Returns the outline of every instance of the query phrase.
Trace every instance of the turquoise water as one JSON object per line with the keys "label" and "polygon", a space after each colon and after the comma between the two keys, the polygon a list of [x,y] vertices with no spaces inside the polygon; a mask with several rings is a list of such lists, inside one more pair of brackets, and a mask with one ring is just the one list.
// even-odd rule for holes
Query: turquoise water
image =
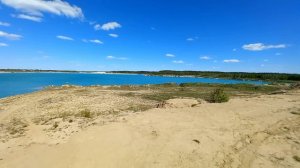
{"label": "turquoise water", "polygon": [[180,77],[171,77],[153,76],[137,75],[115,74],[94,74],[72,73],[0,73],[0,98],[31,92],[35,91],[40,90],[47,86],[52,85],[58,86],[66,84],[87,86],[92,85],[132,85],[155,84],[169,83],[171,82],[180,84],[181,83],[195,82],[206,83],[212,83],[231,84],[244,83],[260,85],[265,83],[261,81],[254,81],[234,80],[226,79],[204,78]]}

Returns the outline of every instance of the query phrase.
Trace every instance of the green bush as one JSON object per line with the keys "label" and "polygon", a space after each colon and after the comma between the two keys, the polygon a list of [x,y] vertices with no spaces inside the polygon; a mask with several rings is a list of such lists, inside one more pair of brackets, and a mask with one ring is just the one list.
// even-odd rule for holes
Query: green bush
{"label": "green bush", "polygon": [[223,91],[225,90],[218,88],[220,89],[216,89],[210,93],[208,101],[212,103],[219,103],[228,102],[229,100],[229,96]]}

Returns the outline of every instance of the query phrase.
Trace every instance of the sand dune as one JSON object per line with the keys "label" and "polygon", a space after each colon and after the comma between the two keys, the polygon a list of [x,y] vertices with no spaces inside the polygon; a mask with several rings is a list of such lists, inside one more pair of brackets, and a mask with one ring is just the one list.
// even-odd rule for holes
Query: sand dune
{"label": "sand dune", "polygon": [[[202,103],[193,99],[179,99],[167,101],[168,105],[163,108],[155,108],[143,112],[131,113],[121,113],[111,120],[100,124],[99,119],[94,120],[89,126],[76,130],[76,126],[67,126],[77,131],[62,139],[56,137],[52,134],[42,132],[47,127],[31,124],[27,128],[25,135],[0,143],[0,168],[7,168],[83,168],[93,168],[146,167],[165,168],[184,167],[188,168],[211,167],[257,168],[290,167],[300,167],[300,162],[296,160],[300,155],[300,99],[300,91],[295,90],[285,94],[277,95],[266,95],[250,98],[235,98],[226,103],[218,104]],[[23,101],[38,96],[44,92],[39,92],[23,97]],[[0,119],[5,120],[9,115],[0,112]],[[12,100],[14,105],[21,100]],[[5,109],[14,108],[7,105]],[[73,124],[77,124],[78,120],[74,120]],[[94,104],[98,109],[101,105]],[[63,135],[59,131],[56,135]],[[4,99],[0,101],[4,105]]]}

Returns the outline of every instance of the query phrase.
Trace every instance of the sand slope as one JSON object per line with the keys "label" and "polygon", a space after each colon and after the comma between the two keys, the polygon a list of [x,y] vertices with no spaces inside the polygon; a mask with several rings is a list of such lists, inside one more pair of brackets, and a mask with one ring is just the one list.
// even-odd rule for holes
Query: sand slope
{"label": "sand slope", "polygon": [[[112,122],[101,126],[97,125],[89,127],[84,130],[73,135],[69,140],[64,143],[53,145],[45,143],[33,143],[25,147],[14,150],[7,150],[0,161],[0,168],[82,168],[111,168],[117,168],[122,167],[127,168],[153,167],[157,168],[176,167],[196,168],[219,167],[265,168],[282,167],[300,167],[300,163],[292,157],[300,155],[300,115],[290,113],[300,109],[300,91],[294,91],[284,95],[269,95],[252,98],[236,98],[225,104],[213,104],[203,103],[194,107],[170,106],[166,108],[148,110],[148,111],[120,116],[117,122]],[[178,99],[170,102],[178,102]]]}

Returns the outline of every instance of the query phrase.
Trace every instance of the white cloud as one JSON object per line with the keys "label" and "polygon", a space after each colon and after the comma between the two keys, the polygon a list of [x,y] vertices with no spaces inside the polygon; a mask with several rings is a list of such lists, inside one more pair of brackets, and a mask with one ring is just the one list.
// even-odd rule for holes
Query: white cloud
{"label": "white cloud", "polygon": [[127,60],[129,58],[123,57],[118,57],[112,56],[108,56],[105,58],[112,60]]}
{"label": "white cloud", "polygon": [[122,27],[119,23],[115,22],[110,22],[106,23],[101,26],[100,24],[96,24],[94,27],[95,30],[101,30],[99,29],[107,31],[109,30],[113,30],[117,28],[121,28]]}
{"label": "white cloud", "polygon": [[1,37],[11,40],[19,40],[23,37],[20,35],[7,33],[7,32],[0,31],[0,37]]}
{"label": "white cloud", "polygon": [[20,19],[24,19],[37,22],[41,22],[42,20],[42,18],[38,16],[32,16],[24,14],[20,14],[18,15],[13,15],[13,17],[20,18]]}
{"label": "white cloud", "polygon": [[239,63],[241,61],[237,59],[226,59],[228,60],[223,60],[223,62],[228,63]]}
{"label": "white cloud", "polygon": [[105,58],[110,59],[115,59],[115,57],[113,56],[108,56]]}
{"label": "white cloud", "polygon": [[82,41],[86,43],[90,43],[103,44],[103,42],[97,39],[92,40],[82,39]]}
{"label": "white cloud", "polygon": [[115,38],[119,37],[119,35],[117,34],[110,34],[108,35]]}
{"label": "white cloud", "polygon": [[73,41],[74,39],[70,37],[59,35],[55,37],[59,38],[57,39],[66,40]]}
{"label": "white cloud", "polygon": [[277,56],[281,55],[281,53],[275,53],[276,57]]}
{"label": "white cloud", "polygon": [[164,56],[169,57],[175,57],[175,55],[173,54],[168,53]]}
{"label": "white cloud", "polygon": [[43,16],[43,13],[49,13],[61,16],[65,16],[71,18],[78,18],[82,19],[84,16],[82,12],[81,8],[78,7],[74,5],[69,4],[69,3],[62,0],[0,0],[4,5],[11,7],[23,13],[25,13],[32,16]]}
{"label": "white cloud", "polygon": [[186,39],[186,40],[191,42],[197,40],[199,38],[196,36],[194,37],[190,37]]}
{"label": "white cloud", "polygon": [[100,30],[101,29],[101,25],[100,24],[96,24],[95,26],[94,24],[94,29],[96,30]]}
{"label": "white cloud", "polygon": [[89,40],[89,42],[99,44],[103,44],[103,42],[97,39],[93,40]]}
{"label": "white cloud", "polygon": [[272,45],[266,45],[262,43],[256,43],[252,44],[246,44],[241,47],[245,50],[256,51],[260,51],[269,49],[278,48],[284,48],[288,47],[284,44]]}
{"label": "white cloud", "polygon": [[1,22],[0,20],[0,26],[6,26],[6,27],[10,26],[10,23],[5,22]]}
{"label": "white cloud", "polygon": [[5,43],[0,43],[0,47],[7,47],[9,45]]}
{"label": "white cloud", "polygon": [[174,62],[172,63],[179,64],[183,64],[185,62],[181,60],[175,60],[171,62]]}
{"label": "white cloud", "polygon": [[200,59],[204,60],[208,60],[212,59],[208,56],[203,56],[201,57],[200,58]]}

